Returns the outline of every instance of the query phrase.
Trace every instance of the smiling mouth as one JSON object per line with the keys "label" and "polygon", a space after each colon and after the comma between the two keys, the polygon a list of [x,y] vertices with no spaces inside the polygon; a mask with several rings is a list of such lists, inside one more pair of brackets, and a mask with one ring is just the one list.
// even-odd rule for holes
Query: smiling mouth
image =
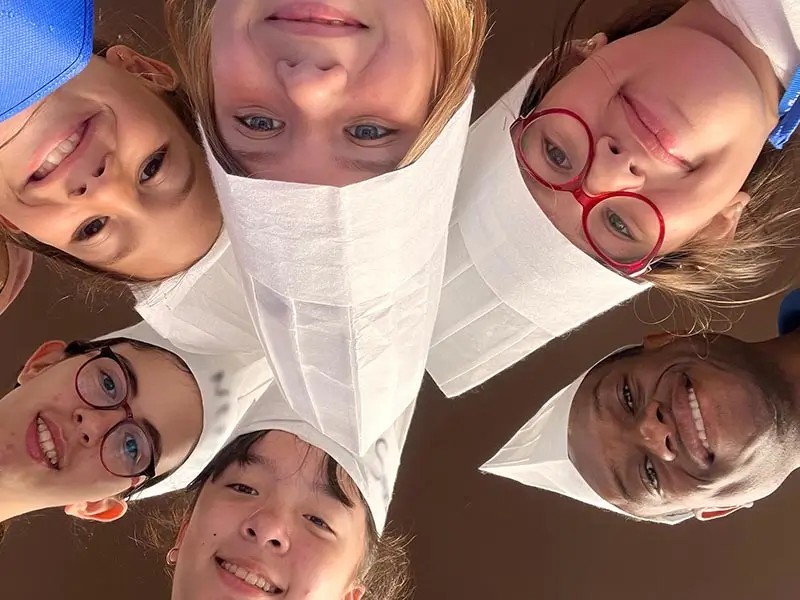
{"label": "smiling mouth", "polygon": [[37,435],[39,446],[49,465],[55,470],[59,470],[60,466],[60,462],[54,441],[53,435],[45,422],[42,418],[37,416],[36,422],[37,430]]}
{"label": "smiling mouth", "polygon": [[236,564],[215,556],[215,560],[219,566],[221,568],[242,581],[268,594],[279,594],[283,592],[281,588],[275,585],[262,575],[258,573],[248,570]]}
{"label": "smiling mouth", "polygon": [[711,453],[704,421],[700,409],[696,394],[690,381],[687,381],[687,391],[689,399],[689,403],[692,413],[696,430],[703,446],[709,453]]}
{"label": "smiling mouth", "polygon": [[54,171],[78,148],[87,128],[87,123],[84,122],[68,137],[59,143],[46,157],[31,177],[31,181],[40,181],[44,179]]}
{"label": "smiling mouth", "polygon": [[268,21],[280,21],[302,23],[309,23],[337,27],[352,27],[366,29],[367,27],[360,22],[348,19],[330,18],[315,17],[293,18],[287,18],[276,16],[272,16],[267,18]]}

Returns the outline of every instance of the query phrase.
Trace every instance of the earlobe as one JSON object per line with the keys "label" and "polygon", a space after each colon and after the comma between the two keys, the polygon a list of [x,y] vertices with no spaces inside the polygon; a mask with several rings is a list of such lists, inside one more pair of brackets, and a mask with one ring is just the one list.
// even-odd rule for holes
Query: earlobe
{"label": "earlobe", "polygon": [[582,58],[585,59],[608,44],[608,39],[605,33],[600,32],[578,44],[578,51]]}
{"label": "earlobe", "polygon": [[174,69],[164,62],[140,54],[125,45],[117,45],[109,48],[106,52],[106,61],[110,64],[140,78],[142,82],[156,92],[168,92],[176,90],[179,85],[179,79]]}
{"label": "earlobe", "polygon": [[99,522],[111,522],[117,520],[125,515],[128,507],[126,501],[119,498],[108,498],[98,501],[93,501],[67,505],[65,508],[65,513],[71,516],[84,520]]}
{"label": "earlobe", "polygon": [[668,332],[658,332],[660,333],[649,334],[644,337],[642,345],[647,350],[655,350],[663,347],[673,342],[680,334]]}
{"label": "earlobe", "polygon": [[709,240],[716,240],[724,242],[731,241],[734,237],[744,210],[750,200],[750,196],[743,192],[739,192],[725,208],[712,218],[712,219],[700,232],[699,237]]}
{"label": "earlobe", "polygon": [[66,358],[64,351],[67,345],[64,341],[54,340],[44,343],[31,355],[17,377],[18,384],[24,384],[36,377],[50,367],[60,362]]}
{"label": "earlobe", "polygon": [[365,592],[364,586],[356,585],[347,592],[342,600],[361,600]]}

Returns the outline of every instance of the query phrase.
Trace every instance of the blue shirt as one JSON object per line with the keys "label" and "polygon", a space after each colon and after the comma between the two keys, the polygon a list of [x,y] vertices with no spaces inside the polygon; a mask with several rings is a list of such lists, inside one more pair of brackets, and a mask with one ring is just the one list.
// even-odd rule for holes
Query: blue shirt
{"label": "blue shirt", "polygon": [[786,296],[781,303],[779,310],[778,321],[778,327],[780,335],[784,335],[792,332],[800,328],[800,289],[795,289]]}
{"label": "blue shirt", "polygon": [[93,0],[0,0],[0,121],[7,119],[24,110],[45,97],[83,70],[91,59],[93,43]]}

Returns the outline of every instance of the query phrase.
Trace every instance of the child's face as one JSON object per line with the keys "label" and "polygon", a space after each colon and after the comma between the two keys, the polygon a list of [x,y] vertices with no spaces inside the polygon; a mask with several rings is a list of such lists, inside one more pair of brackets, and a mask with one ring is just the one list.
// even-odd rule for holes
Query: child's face
{"label": "child's face", "polygon": [[[584,118],[594,136],[595,156],[582,184],[590,195],[623,190],[643,195],[655,204],[665,220],[665,237],[660,254],[674,251],[696,236],[724,240],[735,230],[740,212],[750,198],[740,191],[776,121],[776,102],[773,106],[758,80],[752,65],[723,41],[696,28],[678,26],[669,22],[605,45],[601,37],[588,57],[550,90],[535,109],[566,108]],[[585,249],[579,204],[567,193],[549,191],[532,179],[526,181],[534,197],[557,227],[578,246]],[[774,84],[775,78],[767,62],[765,67]],[[568,153],[568,144],[559,144]]]}
{"label": "child's face", "polygon": [[330,7],[286,0],[218,0],[214,10],[211,55],[216,123],[223,141],[234,157],[252,177],[304,183],[343,186],[393,170],[410,149],[428,115],[436,69],[437,45],[431,17],[423,0],[329,0]]}
{"label": "child's face", "polygon": [[[189,522],[177,544],[179,549],[172,593],[172,600],[209,600],[218,598],[280,596],[289,600],[301,598],[306,600],[344,598],[357,600],[363,591],[353,582],[365,550],[366,530],[366,509],[358,499],[349,508],[333,495],[328,485],[324,452],[287,433],[273,430],[252,446],[249,464],[231,464],[219,478],[204,485]],[[354,490],[345,490],[352,498]]]}
{"label": "child's face", "polygon": [[124,46],[110,48],[106,59],[93,57],[86,69],[43,101],[0,124],[0,178],[5,189],[0,196],[0,215],[9,227],[15,228],[92,266],[143,279],[160,279],[184,270],[204,254],[215,241],[221,226],[221,215],[201,149],[175,114],[157,94],[175,89],[177,82],[174,72],[164,64],[139,55]]}

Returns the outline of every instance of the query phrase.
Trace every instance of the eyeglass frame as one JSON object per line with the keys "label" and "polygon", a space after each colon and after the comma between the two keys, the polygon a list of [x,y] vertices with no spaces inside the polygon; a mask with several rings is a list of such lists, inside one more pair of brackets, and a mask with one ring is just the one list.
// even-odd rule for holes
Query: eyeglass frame
{"label": "eyeglass frame", "polygon": [[[139,477],[143,475],[149,480],[155,477],[156,459],[154,443],[147,431],[133,418],[133,413],[128,401],[128,397],[131,384],[127,368],[116,353],[114,353],[110,346],[103,346],[97,355],[90,358],[77,370],[74,383],[76,392],[81,401],[87,406],[95,410],[110,411],[122,408],[125,412],[125,417],[105,433],[100,444],[100,459],[106,471],[116,477],[127,479]],[[108,468],[103,458],[103,447],[112,433],[125,424],[132,424],[141,430],[150,447],[151,453],[151,460],[149,465],[140,472],[129,475],[121,475]],[[82,394],[78,382],[81,374],[88,365],[102,358],[110,359],[118,365],[126,381],[126,395],[120,402],[112,406],[97,406],[89,402]]]}
{"label": "eyeglass frame", "polygon": [[[512,125],[511,130],[519,126],[521,130],[518,136],[512,136],[512,141],[518,161],[529,175],[542,185],[552,190],[570,193],[582,208],[582,225],[585,237],[590,246],[608,266],[622,275],[631,278],[639,277],[649,271],[663,244],[665,233],[665,222],[660,210],[650,199],[638,193],[621,190],[592,195],[585,190],[584,183],[595,157],[595,139],[586,121],[576,113],[566,108],[552,108],[539,111],[532,111],[526,115],[520,115]],[[638,261],[629,264],[617,262],[598,247],[588,229],[588,217],[592,210],[603,201],[613,197],[625,197],[634,198],[644,202],[652,208],[658,219],[660,231],[657,241],[650,253]],[[553,184],[537,174],[527,161],[522,145],[524,135],[533,122],[543,117],[553,115],[565,115],[574,119],[585,129],[589,142],[589,152],[584,166],[580,173],[564,184]]]}

